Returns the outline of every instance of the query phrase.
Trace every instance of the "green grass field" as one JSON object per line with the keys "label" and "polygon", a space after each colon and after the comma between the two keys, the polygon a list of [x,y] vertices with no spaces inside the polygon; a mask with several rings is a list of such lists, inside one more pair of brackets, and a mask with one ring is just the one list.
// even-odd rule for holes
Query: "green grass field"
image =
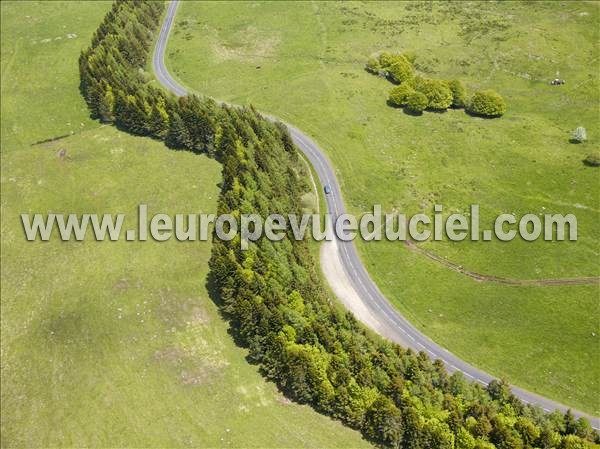
{"label": "green grass field", "polygon": [[[1,305],[1,447],[368,447],[357,433],[307,407],[288,402],[245,358],[247,352],[235,345],[205,287],[210,242],[96,242],[89,238],[82,242],[26,242],[20,219],[20,213],[127,213],[125,227],[135,227],[137,204],[147,204],[151,213],[215,213],[221,165],[205,157],[167,150],[162,143],[143,138],[136,138],[90,120],[78,90],[77,58],[111,4],[107,3],[2,2],[2,140],[1,173],[2,296]],[[31,143],[73,132],[72,136],[35,146]],[[54,39],[67,33],[78,35],[70,39]]]}
{"label": "green grass field", "polygon": [[[598,44],[600,9],[595,3],[572,2],[559,6],[551,2],[498,4],[492,3],[343,3],[323,2],[301,3],[207,3],[183,2],[179,10],[168,53],[168,64],[176,77],[196,91],[239,104],[251,103],[296,125],[317,139],[335,165],[350,212],[364,213],[374,204],[381,204],[385,211],[431,212],[434,203],[443,204],[445,212],[467,212],[471,204],[480,204],[483,228],[499,213],[575,213],[579,223],[579,241],[565,243],[529,242],[428,242],[422,246],[470,270],[492,275],[526,280],[600,275],[599,170],[584,166],[581,160],[600,145],[598,116],[600,53]],[[381,289],[412,322],[437,341],[470,362],[523,387],[593,413],[600,414],[598,353],[599,349],[599,286],[541,287],[512,287],[476,282],[408,251],[401,243],[386,243],[358,243],[359,251]],[[417,69],[428,78],[460,78],[470,90],[493,88],[505,96],[509,112],[499,120],[482,120],[457,111],[413,117],[385,105],[391,84],[362,70],[368,57],[377,51],[415,51]],[[568,143],[572,132],[579,125],[587,127],[589,141],[581,146]],[[568,83],[560,87],[549,86],[557,71]]]}

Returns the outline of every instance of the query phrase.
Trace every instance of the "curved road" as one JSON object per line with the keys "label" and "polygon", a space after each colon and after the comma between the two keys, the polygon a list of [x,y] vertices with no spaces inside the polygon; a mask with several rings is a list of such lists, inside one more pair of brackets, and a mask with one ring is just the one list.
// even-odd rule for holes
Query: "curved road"
{"label": "curved road", "polygon": [[[360,320],[361,316],[357,310],[364,312],[375,319],[363,321],[383,336],[403,346],[427,353],[433,359],[440,359],[450,372],[459,371],[468,379],[487,385],[494,377],[470,365],[435,343],[412,325],[393,307],[380,291],[370,277],[362,263],[352,242],[338,240],[330,243],[328,249],[336,252],[334,261],[341,264],[341,268],[355,293],[354,297],[360,298],[360,305],[353,310]],[[325,196],[328,211],[333,217],[334,223],[337,216],[345,213],[344,204],[332,164],[315,142],[292,125],[287,124],[291,136],[296,144],[305,155],[314,168],[322,185],[330,185],[331,193]],[[167,13],[159,35],[153,56],[153,68],[157,78],[163,86],[178,96],[187,95],[187,90],[171,77],[164,63],[164,55],[169,35],[174,19],[179,0],[172,0],[169,4]],[[512,386],[513,393],[524,402],[540,406],[547,412],[557,409],[564,413],[569,407],[525,390]],[[576,416],[583,416],[589,419],[595,429],[600,430],[600,419],[580,411],[572,410]]]}

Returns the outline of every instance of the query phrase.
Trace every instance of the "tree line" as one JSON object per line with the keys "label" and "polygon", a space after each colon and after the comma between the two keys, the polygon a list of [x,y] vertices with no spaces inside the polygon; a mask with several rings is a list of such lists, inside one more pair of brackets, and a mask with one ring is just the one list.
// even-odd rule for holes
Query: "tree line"
{"label": "tree line", "polygon": [[370,58],[367,62],[365,68],[368,72],[384,77],[398,85],[390,91],[388,101],[390,105],[397,107],[404,107],[408,111],[414,114],[421,114],[424,110],[443,111],[449,108],[463,108],[469,113],[473,115],[491,118],[502,116],[506,111],[506,105],[502,97],[493,90],[476,91],[469,99],[466,90],[460,80],[452,80],[448,81],[423,78],[415,72],[413,64],[416,57],[414,53],[394,54],[383,52],[376,57]]}
{"label": "tree line", "polygon": [[[571,413],[545,413],[516,399],[505,382],[495,381],[486,387],[466,382],[460,373],[449,374],[439,360],[432,361],[423,353],[416,353],[372,334],[330,296],[321,280],[307,242],[295,240],[291,234],[277,243],[264,238],[250,243],[248,251],[242,251],[237,237],[230,241],[213,240],[209,284],[238,341],[249,349],[249,358],[290,397],[361,431],[367,439],[386,447],[413,449],[518,449],[541,448],[574,449],[594,447],[599,438],[585,419],[575,419]],[[217,214],[244,214],[301,213],[301,196],[309,190],[308,173],[285,126],[265,119],[252,108],[231,108],[194,95],[177,98],[154,86],[144,69],[164,8],[164,2],[120,0],[115,3],[92,38],[92,44],[80,57],[81,90],[93,117],[126,131],[163,140],[169,147],[207,154],[222,162],[222,181]]]}

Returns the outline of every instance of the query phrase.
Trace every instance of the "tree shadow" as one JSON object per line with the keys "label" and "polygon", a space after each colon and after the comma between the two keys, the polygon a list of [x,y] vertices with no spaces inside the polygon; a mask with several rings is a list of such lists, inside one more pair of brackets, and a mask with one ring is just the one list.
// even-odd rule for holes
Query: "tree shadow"
{"label": "tree shadow", "polygon": [[415,117],[419,117],[423,115],[423,114],[422,110],[421,112],[411,110],[405,107],[403,109],[404,114]]}
{"label": "tree shadow", "polygon": [[431,113],[438,114],[443,114],[447,113],[448,109],[433,109],[427,108],[426,111]]}
{"label": "tree shadow", "polygon": [[[224,310],[225,303],[220,294],[217,281],[212,271],[209,272],[206,278],[205,288],[207,289],[210,299],[217,307],[220,318],[227,322],[229,324],[227,332],[232,338],[238,347],[247,348],[249,347],[244,341],[237,329],[235,320],[233,316]],[[252,364],[256,364],[256,361],[253,361],[251,357],[246,356],[246,361]]]}
{"label": "tree shadow", "polygon": [[496,115],[492,116],[480,114],[470,111],[469,112],[466,108],[465,110],[465,113],[470,116],[472,117],[485,119],[487,120],[491,120],[496,119],[502,117],[502,115]]}

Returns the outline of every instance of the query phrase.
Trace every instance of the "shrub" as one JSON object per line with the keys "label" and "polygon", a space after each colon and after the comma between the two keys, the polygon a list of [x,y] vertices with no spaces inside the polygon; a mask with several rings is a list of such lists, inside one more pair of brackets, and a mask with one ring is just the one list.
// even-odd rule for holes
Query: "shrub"
{"label": "shrub", "polygon": [[417,113],[421,113],[427,106],[429,101],[427,97],[423,93],[419,92],[412,92],[408,97],[406,101],[406,105],[407,109],[411,112]]}
{"label": "shrub", "polygon": [[452,102],[452,107],[457,108],[463,108],[466,106],[467,98],[466,90],[460,80],[452,80],[447,83],[451,91],[453,99]]}
{"label": "shrub", "polygon": [[414,75],[412,65],[405,60],[398,60],[391,65],[388,69],[389,76],[393,82],[400,84],[404,82],[409,81]]}
{"label": "shrub", "polygon": [[584,163],[589,166],[596,167],[600,166],[600,151],[597,151],[590,154],[584,159]]}
{"label": "shrub", "polygon": [[439,80],[434,80],[422,79],[417,85],[415,89],[425,95],[428,100],[428,107],[437,110],[446,110],[452,103],[453,99],[452,92],[446,82]]}
{"label": "shrub", "polygon": [[387,52],[382,52],[379,56],[379,63],[382,69],[387,69],[394,61],[395,55],[392,54]]}
{"label": "shrub", "polygon": [[378,59],[374,58],[370,58],[367,62],[365,68],[368,72],[375,74],[379,74],[381,70],[381,67],[379,62]]}
{"label": "shrub", "polygon": [[379,72],[385,72],[390,80],[396,83],[401,83],[410,80],[414,76],[412,64],[402,55],[384,52],[379,55]]}
{"label": "shrub", "polygon": [[424,81],[426,81],[424,78],[419,75],[415,75],[411,80],[407,81],[407,84],[413,88],[414,90],[418,90],[419,86],[421,86]]}
{"label": "shrub", "polygon": [[414,93],[414,89],[407,84],[405,83],[393,88],[390,92],[389,97],[389,103],[395,106],[406,106],[408,98],[410,94]]}
{"label": "shrub", "polygon": [[403,56],[397,55],[392,63],[387,69],[388,75],[392,81],[400,84],[401,83],[408,81],[413,78],[414,74],[413,67]]}
{"label": "shrub", "polygon": [[582,143],[587,140],[587,135],[586,130],[584,127],[580,126],[578,127],[577,127],[573,134],[572,141],[572,142],[577,143]]}
{"label": "shrub", "polygon": [[467,111],[472,114],[487,117],[501,117],[506,111],[506,105],[503,99],[499,94],[492,90],[487,90],[485,91],[479,91],[474,94],[469,102]]}

